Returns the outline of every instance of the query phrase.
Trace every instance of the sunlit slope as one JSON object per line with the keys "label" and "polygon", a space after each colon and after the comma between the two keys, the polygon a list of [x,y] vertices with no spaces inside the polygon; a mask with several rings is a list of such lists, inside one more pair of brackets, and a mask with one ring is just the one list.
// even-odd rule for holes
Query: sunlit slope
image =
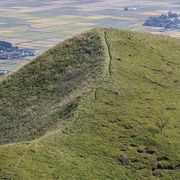
{"label": "sunlit slope", "polygon": [[[91,79],[90,85],[81,92],[81,86],[77,86],[76,91],[72,88],[71,92],[79,92],[78,98],[75,98],[73,105],[69,106],[68,111],[55,105],[56,111],[49,113],[48,107],[39,117],[43,119],[44,114],[54,114],[59,111],[64,115],[56,116],[49,116],[49,122],[53,121],[56,126],[51,130],[51,126],[47,126],[48,132],[43,136],[32,141],[2,145],[0,147],[0,179],[4,178],[17,179],[131,179],[154,179],[158,178],[167,179],[180,179],[180,123],[179,119],[180,115],[180,57],[180,41],[172,38],[154,35],[110,29],[98,29],[85,34],[86,39],[92,34],[94,38],[99,41],[93,49],[96,53],[92,53],[91,58],[87,61],[83,55],[84,51],[78,53],[84,62],[79,61],[81,66],[86,66],[86,61],[92,65],[92,69],[96,67],[94,72],[89,66],[83,75],[87,75],[84,81]],[[1,85],[1,98],[3,95],[3,102],[10,101],[18,95],[13,93],[9,99],[5,94],[7,88],[10,95],[15,82],[19,82],[18,75],[21,72],[27,73],[26,66],[7,82],[9,86],[5,85]],[[35,105],[41,110],[40,106],[50,103],[52,97],[61,99],[62,95],[53,95],[60,91],[55,90],[53,91],[40,92],[40,97],[43,93],[46,98]],[[2,129],[2,143],[18,141],[28,139],[25,134],[17,138],[4,135]],[[35,124],[32,128],[35,132],[39,126]],[[4,120],[0,123],[9,127],[6,123],[8,121]],[[12,116],[12,121],[16,122],[16,118]],[[82,43],[80,50],[84,48]],[[28,94],[32,91],[28,88]],[[33,83],[32,87],[37,87]],[[15,99],[12,103],[17,103]],[[36,118],[31,120],[36,122]],[[75,65],[74,70],[78,69]],[[101,72],[97,75],[95,72]],[[7,141],[3,140],[7,137]],[[46,55],[43,55],[45,60]]]}

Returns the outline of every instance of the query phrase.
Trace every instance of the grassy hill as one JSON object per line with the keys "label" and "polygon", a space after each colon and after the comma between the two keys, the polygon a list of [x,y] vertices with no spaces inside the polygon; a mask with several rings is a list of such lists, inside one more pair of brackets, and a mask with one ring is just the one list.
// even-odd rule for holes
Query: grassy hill
{"label": "grassy hill", "polygon": [[110,29],[94,29],[64,42],[51,49],[31,62],[14,74],[3,80],[0,85],[0,179],[117,179],[180,179],[180,123],[179,119],[180,113],[180,41],[170,37]]}

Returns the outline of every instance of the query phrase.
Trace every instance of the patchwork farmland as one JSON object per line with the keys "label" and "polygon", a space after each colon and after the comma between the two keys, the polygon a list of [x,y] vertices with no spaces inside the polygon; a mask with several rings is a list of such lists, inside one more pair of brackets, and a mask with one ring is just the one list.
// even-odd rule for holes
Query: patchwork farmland
{"label": "patchwork farmland", "polygon": [[[31,0],[27,1],[21,0],[0,0],[0,39],[8,41],[20,47],[24,47],[36,49],[43,52],[56,44],[73,35],[77,34],[95,27],[108,27],[128,29],[138,31],[142,31],[169,35],[175,37],[180,38],[180,31],[171,31],[161,32],[159,28],[147,27],[143,26],[144,21],[151,15],[159,15],[168,11],[179,12],[179,7],[178,0],[166,0],[166,4],[164,0],[145,0],[141,1],[135,0],[114,0],[113,3],[108,0],[87,1],[75,0],[63,0],[59,1],[55,0],[39,0],[41,1]],[[15,62],[15,67],[13,62],[0,62],[0,70],[7,70],[11,72],[15,70],[24,64],[20,61]],[[125,6],[136,8],[136,11],[124,11]]]}

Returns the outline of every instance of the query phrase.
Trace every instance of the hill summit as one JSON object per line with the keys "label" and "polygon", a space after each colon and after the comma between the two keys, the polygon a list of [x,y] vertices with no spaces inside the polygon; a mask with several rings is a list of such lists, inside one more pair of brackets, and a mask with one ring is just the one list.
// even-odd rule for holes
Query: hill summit
{"label": "hill summit", "polygon": [[179,129],[180,123],[179,119],[180,115],[180,70],[180,41],[169,37],[156,35],[111,29],[98,28],[84,33],[63,42],[36,58],[18,71],[0,82],[0,179],[142,179],[151,178],[178,179],[180,175],[179,171],[180,165],[180,136]]}

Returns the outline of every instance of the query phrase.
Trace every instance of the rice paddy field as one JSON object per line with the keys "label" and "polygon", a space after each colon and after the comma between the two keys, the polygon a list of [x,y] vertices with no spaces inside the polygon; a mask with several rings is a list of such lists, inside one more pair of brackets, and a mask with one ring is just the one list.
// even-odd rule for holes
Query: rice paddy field
{"label": "rice paddy field", "polygon": [[[138,31],[142,31],[169,35],[180,39],[180,31],[172,31],[160,32],[161,28],[146,27],[142,25],[149,16],[155,15],[159,15],[163,13],[167,13],[169,11],[180,13],[180,7],[179,0],[111,0],[113,1],[105,0],[34,0],[0,0],[0,40],[4,40],[9,41],[18,46],[21,47],[33,48],[43,52],[56,44],[73,35],[77,34],[95,27],[109,27],[127,29]],[[25,62],[19,61],[14,62],[0,61],[0,70],[8,70],[9,72],[13,72],[23,65],[27,60]],[[125,6],[137,8],[136,11],[124,11]]]}

